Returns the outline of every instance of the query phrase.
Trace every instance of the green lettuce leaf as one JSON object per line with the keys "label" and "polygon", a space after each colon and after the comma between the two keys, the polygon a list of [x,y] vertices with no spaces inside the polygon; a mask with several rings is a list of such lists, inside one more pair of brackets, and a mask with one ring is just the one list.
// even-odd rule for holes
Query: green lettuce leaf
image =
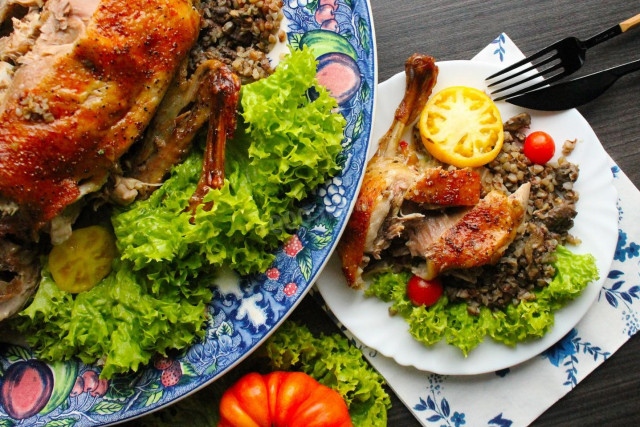
{"label": "green lettuce leaf", "polygon": [[169,348],[183,348],[203,333],[201,326],[205,319],[206,304],[211,298],[211,292],[207,287],[191,296],[155,296],[150,290],[150,283],[129,269],[117,267],[115,272],[94,288],[75,297],[60,290],[45,268],[38,292],[32,303],[22,313],[17,328],[24,332],[30,345],[36,348],[40,357],[47,360],[65,360],[75,356],[87,363],[94,363],[98,357],[106,356],[102,376],[108,378],[117,373],[138,369],[141,364],[145,364],[158,352],[163,352]]}
{"label": "green lettuce leaf", "polygon": [[383,301],[393,303],[389,310],[392,315],[399,314],[404,317],[409,317],[413,309],[413,305],[406,296],[406,287],[408,282],[412,275],[410,272],[405,271],[393,273],[390,269],[383,274],[376,274],[373,279],[370,285],[365,291],[365,296],[375,296]]}
{"label": "green lettuce leaf", "polygon": [[383,387],[385,382],[381,375],[368,365],[359,349],[351,345],[347,339],[337,334],[329,336],[321,334],[316,338],[305,326],[289,321],[282,325],[260,350],[260,355],[267,357],[273,370],[295,370],[305,372],[322,384],[337,391],[346,402],[354,426],[387,426],[387,410],[391,405],[389,397]]}
{"label": "green lettuce leaf", "polygon": [[553,264],[556,270],[556,274],[548,287],[543,290],[553,299],[558,303],[563,304],[567,301],[576,298],[588,283],[599,278],[598,270],[597,269],[595,259],[591,254],[578,255],[571,252],[563,246],[558,246],[554,255],[556,259]]}
{"label": "green lettuce leaf", "polygon": [[518,342],[543,337],[554,324],[554,311],[562,307],[569,301],[577,297],[590,282],[599,279],[594,257],[590,254],[582,255],[575,254],[562,246],[558,246],[554,255],[556,260],[553,264],[556,270],[556,274],[548,286],[534,293],[536,298],[531,301],[524,301],[516,306],[509,305],[505,310],[492,310],[482,307],[478,316],[469,314],[465,303],[449,304],[446,297],[442,297],[436,304],[428,308],[413,306],[406,295],[406,285],[412,274],[406,272],[396,273],[389,271],[377,274],[364,294],[374,296],[391,303],[390,312],[399,314],[408,321],[410,334],[417,340],[426,345],[431,345],[444,339],[448,343],[460,348],[465,356],[488,336],[495,340],[514,347]]}

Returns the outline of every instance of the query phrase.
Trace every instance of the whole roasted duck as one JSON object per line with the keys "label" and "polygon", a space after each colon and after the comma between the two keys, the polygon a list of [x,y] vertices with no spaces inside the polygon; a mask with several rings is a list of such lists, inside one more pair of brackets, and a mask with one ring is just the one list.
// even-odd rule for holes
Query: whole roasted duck
{"label": "whole roasted duck", "polygon": [[82,206],[83,197],[102,188],[109,178],[115,180],[122,175],[122,158],[142,136],[171,85],[164,109],[174,111],[181,122],[172,121],[164,139],[155,138],[160,132],[156,129],[129,171],[157,184],[172,166],[183,158],[194,135],[204,125],[209,125],[204,171],[190,207],[194,210],[209,189],[222,184],[225,139],[235,130],[235,116],[240,84],[239,79],[224,65],[214,60],[203,65],[190,79],[174,77],[198,37],[201,19],[191,0],[7,0],[0,2],[0,18],[12,21],[12,32],[0,38],[0,254],[4,257],[0,266],[0,320],[16,312],[31,294],[37,283],[37,261],[30,249],[42,232],[49,232],[53,245],[65,241]]}
{"label": "whole roasted duck", "polygon": [[[406,87],[404,96],[396,111],[392,125],[380,141],[378,150],[369,162],[354,209],[338,247],[345,277],[349,286],[361,289],[364,285],[362,275],[371,260],[380,260],[394,240],[400,240],[404,246],[398,251],[419,261],[412,265],[413,272],[429,280],[447,269],[469,268],[497,261],[515,237],[526,211],[529,189],[528,185],[510,196],[497,192],[488,193],[481,201],[481,178],[477,170],[434,167],[427,153],[421,153],[414,144],[401,140],[405,130],[414,122],[426,103],[436,82],[438,71],[434,58],[414,53],[405,63]],[[448,208],[454,208],[454,212],[444,212]]]}

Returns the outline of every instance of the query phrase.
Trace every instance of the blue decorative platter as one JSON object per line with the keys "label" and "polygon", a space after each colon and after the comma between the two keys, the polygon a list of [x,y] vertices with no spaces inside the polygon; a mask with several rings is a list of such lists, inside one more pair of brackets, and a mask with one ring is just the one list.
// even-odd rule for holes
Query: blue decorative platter
{"label": "blue decorative platter", "polygon": [[[84,426],[115,423],[141,416],[178,400],[216,380],[256,349],[281,323],[309,290],[337,243],[353,206],[364,170],[372,126],[377,80],[377,67],[374,32],[370,6],[367,0],[285,0],[283,27],[286,31],[288,44],[293,46],[310,45],[318,56],[318,80],[332,91],[348,124],[344,130],[343,149],[339,159],[343,172],[327,182],[302,207],[304,222],[298,231],[277,253],[273,265],[263,274],[240,278],[229,272],[221,275],[215,282],[213,303],[209,304],[205,338],[172,360],[160,360],[136,373],[116,377],[109,381],[97,379],[101,368],[74,361],[66,363],[48,364],[38,361],[28,348],[15,344],[0,344],[0,384],[9,371],[37,372],[33,387],[24,382],[33,401],[13,402],[0,401],[0,427],[39,425],[57,427]],[[14,419],[7,414],[7,405],[36,405],[45,404],[39,412],[24,419]],[[351,70],[348,76],[340,75],[339,70]],[[54,391],[45,393],[43,383]],[[340,68],[331,66],[340,62]],[[30,380],[23,374],[23,381]]]}

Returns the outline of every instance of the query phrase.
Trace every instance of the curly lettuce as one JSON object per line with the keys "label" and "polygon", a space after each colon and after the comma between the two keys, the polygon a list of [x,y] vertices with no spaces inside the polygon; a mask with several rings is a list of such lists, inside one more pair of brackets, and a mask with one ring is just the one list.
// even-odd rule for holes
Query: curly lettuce
{"label": "curly lettuce", "polygon": [[[241,95],[241,112],[235,138],[227,142],[225,181],[222,188],[210,191],[203,202],[212,202],[209,212],[198,207],[192,224],[191,212],[185,210],[198,182],[202,165],[202,150],[195,147],[183,163],[174,167],[168,180],[148,199],[116,211],[111,219],[121,259],[115,261],[112,273],[93,289],[75,296],[60,291],[46,271],[33,301],[20,315],[17,326],[41,357],[48,360],[62,360],[77,356],[86,363],[103,362],[102,378],[136,369],[150,361],[154,354],[187,347],[197,337],[202,336],[207,304],[213,294],[207,285],[217,268],[229,265],[242,275],[265,270],[274,260],[273,252],[302,221],[295,204],[309,195],[314,188],[339,171],[337,157],[340,152],[345,119],[333,111],[338,104],[315,79],[316,62],[309,50],[291,52],[269,78],[243,87]],[[318,96],[312,100],[307,95],[308,89],[315,86]]]}
{"label": "curly lettuce", "polygon": [[[135,269],[143,269],[158,283],[184,283],[205,266],[230,265],[242,275],[265,270],[274,260],[273,252],[300,224],[300,215],[296,213],[295,203],[303,199],[328,177],[340,171],[336,159],[340,152],[345,120],[340,114],[331,114],[337,104],[326,89],[319,86],[315,78],[316,62],[309,50],[293,51],[270,77],[243,87],[241,95],[242,116],[234,139],[228,142],[225,171],[227,179],[222,189],[209,191],[204,202],[213,202],[211,210],[197,209],[194,225],[190,223],[192,213],[183,211],[197,184],[202,159],[199,153],[193,152],[185,163],[175,168],[170,179],[146,201],[137,202],[130,208],[116,214],[112,220],[122,258],[131,261]],[[318,97],[313,101],[306,95],[311,86],[317,86]]]}
{"label": "curly lettuce", "polygon": [[503,310],[492,310],[483,306],[478,315],[469,314],[466,303],[450,304],[444,295],[435,305],[428,308],[422,306],[414,307],[406,295],[406,285],[412,274],[405,272],[396,273],[389,271],[376,275],[366,291],[366,295],[375,296],[386,302],[392,302],[389,312],[399,314],[408,321],[410,334],[417,340],[426,345],[432,345],[444,339],[448,343],[459,348],[465,356],[482,342],[486,336],[510,346],[515,346],[518,342],[543,337],[554,324],[554,311],[564,306],[569,301],[577,297],[590,282],[598,279],[598,273],[594,257],[590,254],[580,255],[571,252],[563,246],[558,246],[554,255],[556,260],[553,264],[557,272],[548,286],[535,292],[535,300],[524,301],[515,306],[511,305]]}
{"label": "curly lettuce", "polygon": [[322,384],[337,391],[346,402],[354,426],[387,426],[387,410],[391,405],[390,398],[383,387],[385,383],[383,377],[368,365],[359,349],[351,345],[347,339],[337,334],[329,336],[322,334],[316,337],[304,326],[288,321],[279,328],[260,350],[260,355],[267,357],[273,370],[295,370],[305,372]]}
{"label": "curly lettuce", "polygon": [[115,271],[94,288],[75,296],[59,289],[48,272],[44,270],[40,286],[32,302],[21,314],[18,329],[26,333],[28,343],[36,349],[40,357],[47,360],[66,360],[76,356],[86,363],[94,363],[99,358],[104,357],[103,377],[111,378],[113,374],[137,369],[148,362],[157,352],[163,352],[169,348],[184,348],[203,333],[201,326],[205,319],[206,305],[213,295],[207,287],[193,288],[186,292],[167,292],[154,295],[151,282],[117,262]]}

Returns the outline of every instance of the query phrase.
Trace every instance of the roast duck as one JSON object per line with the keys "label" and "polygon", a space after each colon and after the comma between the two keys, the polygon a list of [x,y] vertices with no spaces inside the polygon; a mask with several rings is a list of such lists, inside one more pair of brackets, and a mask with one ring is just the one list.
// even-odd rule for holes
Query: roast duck
{"label": "roast duck", "polygon": [[448,270],[465,269],[497,262],[516,236],[518,229],[524,220],[529,196],[530,184],[525,184],[509,196],[493,190],[481,198],[481,176],[479,170],[446,168],[441,164],[435,165],[413,140],[402,140],[403,134],[417,119],[432,91],[437,79],[438,69],[434,59],[428,56],[416,54],[407,59],[405,66],[406,82],[405,94],[395,113],[391,127],[379,142],[377,151],[368,163],[359,195],[338,247],[344,275],[349,286],[358,289],[364,287],[363,274],[373,261],[383,261],[387,258],[411,258],[411,271],[426,279],[431,279]]}
{"label": "roast duck", "polygon": [[0,320],[12,315],[22,307],[37,286],[39,275],[38,254],[33,249],[37,242],[47,238],[55,245],[65,240],[88,195],[99,194],[113,202],[125,204],[150,193],[175,163],[183,159],[195,134],[204,126],[208,126],[204,166],[198,187],[192,199],[191,208],[201,202],[208,189],[222,185],[225,140],[234,130],[240,81],[226,66],[216,60],[203,61],[192,75],[187,75],[186,56],[198,37],[201,19],[193,0],[0,0],[1,35],[0,42]]}

